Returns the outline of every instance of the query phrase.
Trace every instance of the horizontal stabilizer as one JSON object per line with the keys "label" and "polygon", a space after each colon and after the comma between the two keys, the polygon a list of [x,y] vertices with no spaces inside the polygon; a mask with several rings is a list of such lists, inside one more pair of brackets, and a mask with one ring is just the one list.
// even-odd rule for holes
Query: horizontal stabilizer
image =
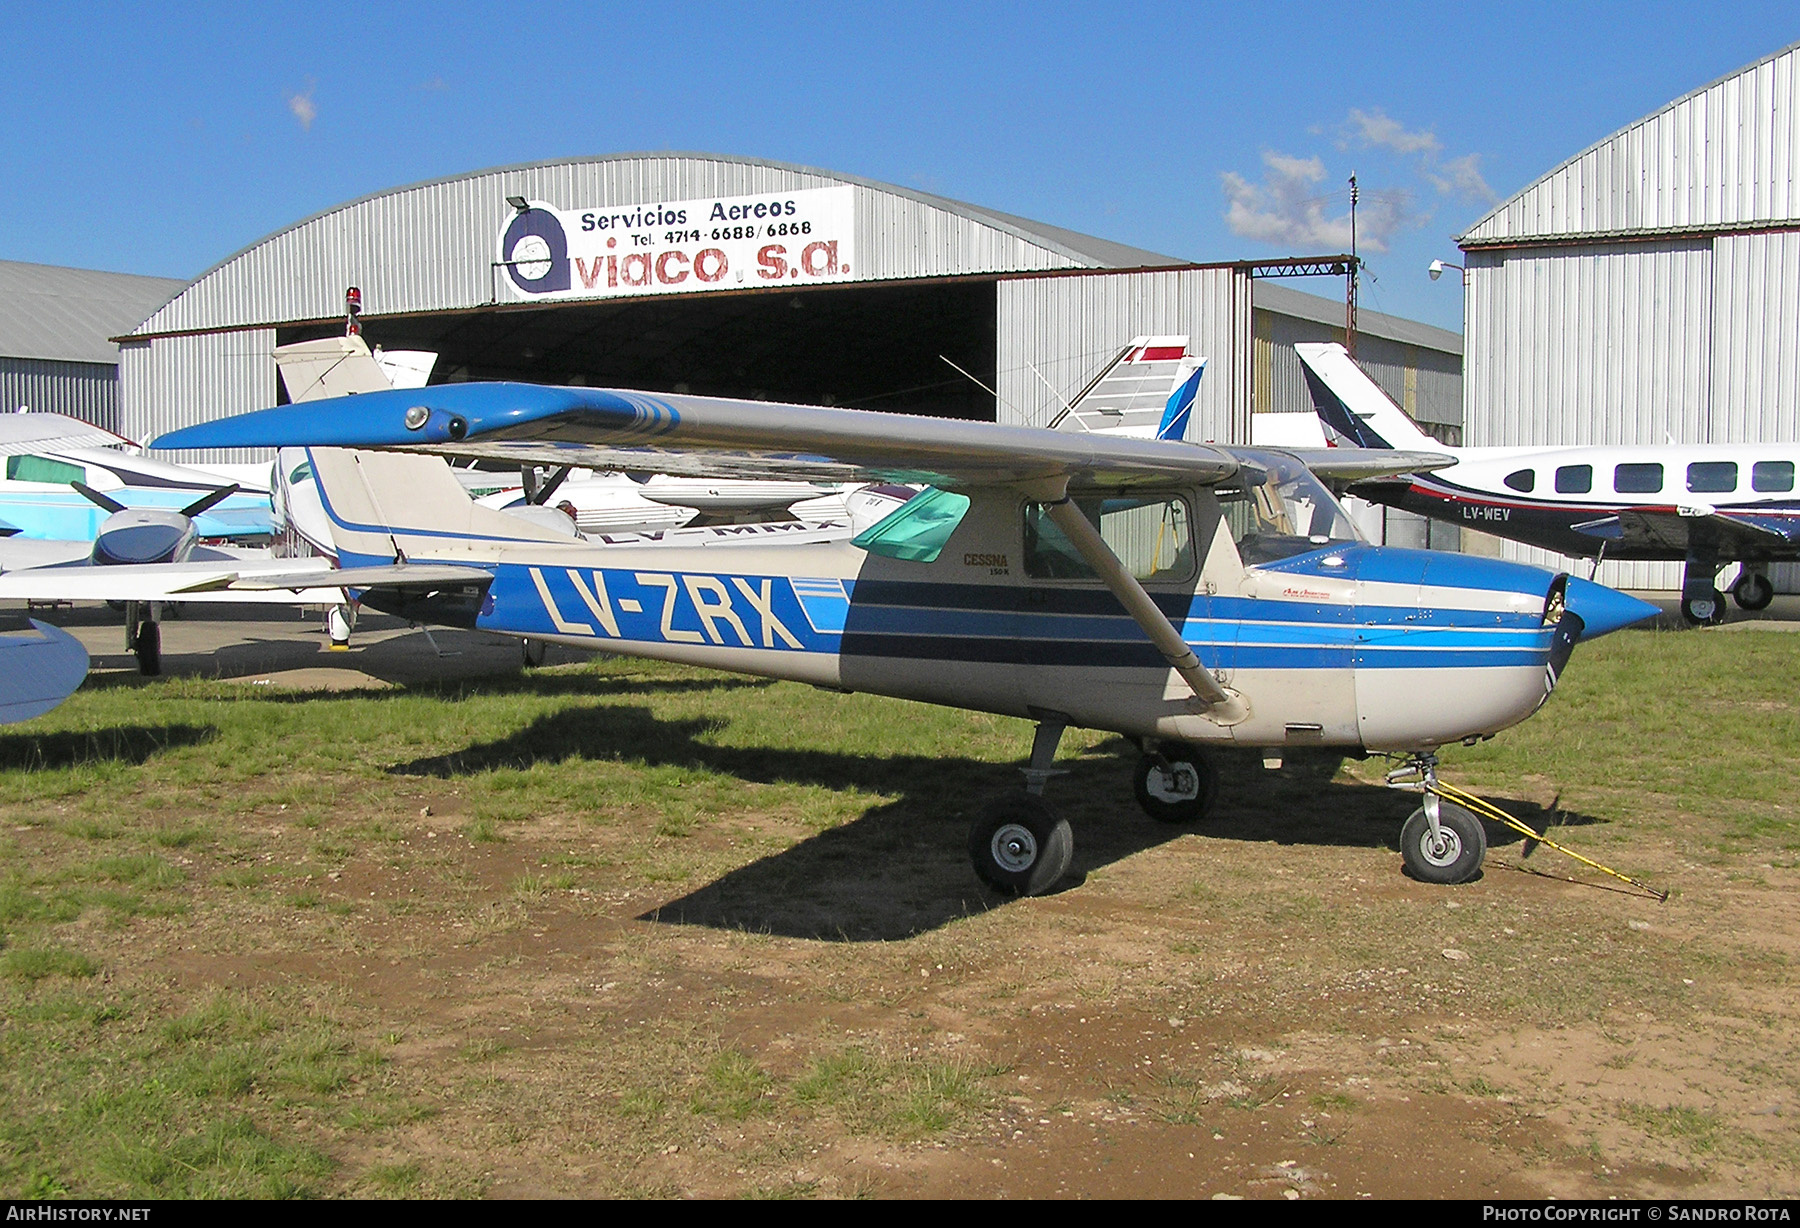
{"label": "horizontal stabilizer", "polygon": [[239,578],[232,586],[233,591],[251,591],[285,589],[294,590],[315,587],[328,580],[334,587],[359,589],[380,588],[435,588],[458,584],[491,583],[494,574],[478,568],[450,565],[410,564],[394,564],[340,569],[324,572],[308,572]]}

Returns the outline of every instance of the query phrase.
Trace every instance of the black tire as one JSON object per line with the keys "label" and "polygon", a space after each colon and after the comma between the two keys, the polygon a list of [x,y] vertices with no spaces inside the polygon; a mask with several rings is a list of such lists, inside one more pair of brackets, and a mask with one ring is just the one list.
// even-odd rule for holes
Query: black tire
{"label": "black tire", "polygon": [[1681,608],[1682,617],[1691,625],[1716,625],[1722,622],[1725,616],[1724,596],[1714,588],[1710,593],[1710,597],[1682,595]]}
{"label": "black tire", "polygon": [[1216,801],[1219,788],[1218,774],[1208,759],[1195,746],[1174,745],[1164,748],[1160,756],[1144,755],[1134,771],[1134,793],[1141,808],[1152,818],[1162,822],[1181,823],[1195,822],[1208,817]]}
{"label": "black tire", "polygon": [[969,850],[975,872],[983,881],[1004,892],[1020,896],[1033,896],[1047,891],[1066,874],[1072,861],[1073,843],[1071,825],[1040,798],[1022,793],[1008,795],[996,800],[970,829]]}
{"label": "black tire", "polygon": [[546,659],[547,645],[544,641],[528,638],[521,639],[522,659],[524,666],[529,667],[541,666]]}
{"label": "black tire", "polygon": [[1772,582],[1766,576],[1759,573],[1745,572],[1734,584],[1731,591],[1732,598],[1741,609],[1752,612],[1764,610],[1770,605],[1775,594]]}
{"label": "black tire", "polygon": [[159,676],[161,671],[160,664],[160,626],[155,620],[147,620],[140,624],[133,638],[133,650],[142,676]]}
{"label": "black tire", "polygon": [[1424,808],[1418,808],[1406,820],[1401,833],[1401,849],[1407,870],[1414,878],[1427,882],[1448,885],[1466,882],[1479,874],[1487,847],[1485,829],[1475,815],[1460,807],[1439,801],[1440,840],[1434,841]]}

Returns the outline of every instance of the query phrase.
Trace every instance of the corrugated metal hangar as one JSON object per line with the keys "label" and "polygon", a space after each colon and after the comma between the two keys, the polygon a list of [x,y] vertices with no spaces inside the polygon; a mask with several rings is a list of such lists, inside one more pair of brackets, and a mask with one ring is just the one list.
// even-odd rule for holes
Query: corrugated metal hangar
{"label": "corrugated metal hangar", "polygon": [[183,281],[14,262],[0,262],[0,412],[13,412],[24,406],[38,412],[59,412],[113,430],[119,429],[118,380],[119,347],[111,338],[130,329],[185,286]]}
{"label": "corrugated metal hangar", "polygon": [[[279,392],[270,353],[276,345],[340,331],[346,287],[361,288],[370,343],[441,354],[434,380],[516,379],[753,397],[1042,424],[1134,335],[1184,333],[1210,361],[1194,413],[1192,437],[1247,442],[1252,410],[1310,411],[1291,343],[1343,337],[1343,305],[1263,281],[1251,263],[1195,264],[904,188],[826,171],[750,159],[691,154],[631,154],[497,168],[387,191],[318,214],[261,240],[206,272],[123,339],[122,429],[138,438],[275,403]],[[1385,386],[1423,418],[1455,429],[1460,413],[1460,338],[1452,333],[1364,312],[1359,329],[1361,352]]]}
{"label": "corrugated metal hangar", "polygon": [[[1683,96],[1570,159],[1483,218],[1458,241],[1466,257],[1466,442],[1473,445],[1783,442],[1800,439],[1800,96],[1800,43]],[[1679,588],[1681,563],[1606,563],[1598,578],[1625,587]],[[1506,543],[1506,556],[1551,561],[1545,553]],[[1773,569],[1777,585],[1792,589],[1792,564]]]}

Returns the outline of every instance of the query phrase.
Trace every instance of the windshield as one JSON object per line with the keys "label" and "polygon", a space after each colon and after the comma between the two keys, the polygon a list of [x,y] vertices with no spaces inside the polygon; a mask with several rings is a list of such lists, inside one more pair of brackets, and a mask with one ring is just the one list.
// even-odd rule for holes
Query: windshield
{"label": "windshield", "polygon": [[1342,506],[1299,460],[1286,454],[1233,448],[1241,467],[1233,479],[1213,489],[1245,565],[1266,563],[1336,544],[1358,542],[1360,537]]}

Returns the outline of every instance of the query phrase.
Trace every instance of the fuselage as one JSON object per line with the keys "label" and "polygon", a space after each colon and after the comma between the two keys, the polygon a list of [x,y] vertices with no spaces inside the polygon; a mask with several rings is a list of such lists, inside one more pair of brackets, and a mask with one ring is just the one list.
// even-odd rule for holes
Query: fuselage
{"label": "fuselage", "polygon": [[[1108,588],[1054,541],[1038,507],[1016,490],[931,492],[853,543],[844,540],[717,549],[649,545],[623,552],[579,541],[513,540],[511,534],[401,530],[391,537],[411,562],[458,562],[473,568],[469,587],[392,600],[371,592],[365,602],[422,621],[446,622],[579,646],[1018,716],[1057,713],[1071,724],[1182,741],[1409,750],[1490,734],[1525,718],[1543,702],[1581,626],[1564,621],[1565,603],[1598,635],[1654,611],[1604,588],[1520,564],[1362,544],[1341,510],[1295,461],[1264,457],[1286,476],[1227,490],[1198,487],[1085,498],[1104,537],[1139,574],[1144,588],[1218,682],[1247,699],[1248,715],[1224,721],[1205,707]],[[345,567],[393,561],[388,537],[328,503]]]}
{"label": "fuselage", "polygon": [[[233,481],[229,477],[111,449],[98,448],[5,457],[5,476],[0,479],[0,521],[15,526],[25,538],[64,541],[93,541],[110,513],[75,491],[69,483],[79,481],[131,508],[173,513]],[[243,489],[193,518],[199,536],[206,538],[255,538],[270,533],[270,509],[267,491]]]}
{"label": "fuselage", "polygon": [[[1626,510],[1653,510],[1687,515],[1738,511],[1800,527],[1800,488],[1796,487],[1800,445],[1742,445],[1440,449],[1457,458],[1457,464],[1400,482],[1363,484],[1352,492],[1383,503],[1569,555],[1594,557],[1605,543],[1607,558],[1679,561],[1685,552],[1665,545],[1620,542],[1582,528]],[[1773,537],[1739,556],[1748,561],[1770,561],[1800,557]]]}

